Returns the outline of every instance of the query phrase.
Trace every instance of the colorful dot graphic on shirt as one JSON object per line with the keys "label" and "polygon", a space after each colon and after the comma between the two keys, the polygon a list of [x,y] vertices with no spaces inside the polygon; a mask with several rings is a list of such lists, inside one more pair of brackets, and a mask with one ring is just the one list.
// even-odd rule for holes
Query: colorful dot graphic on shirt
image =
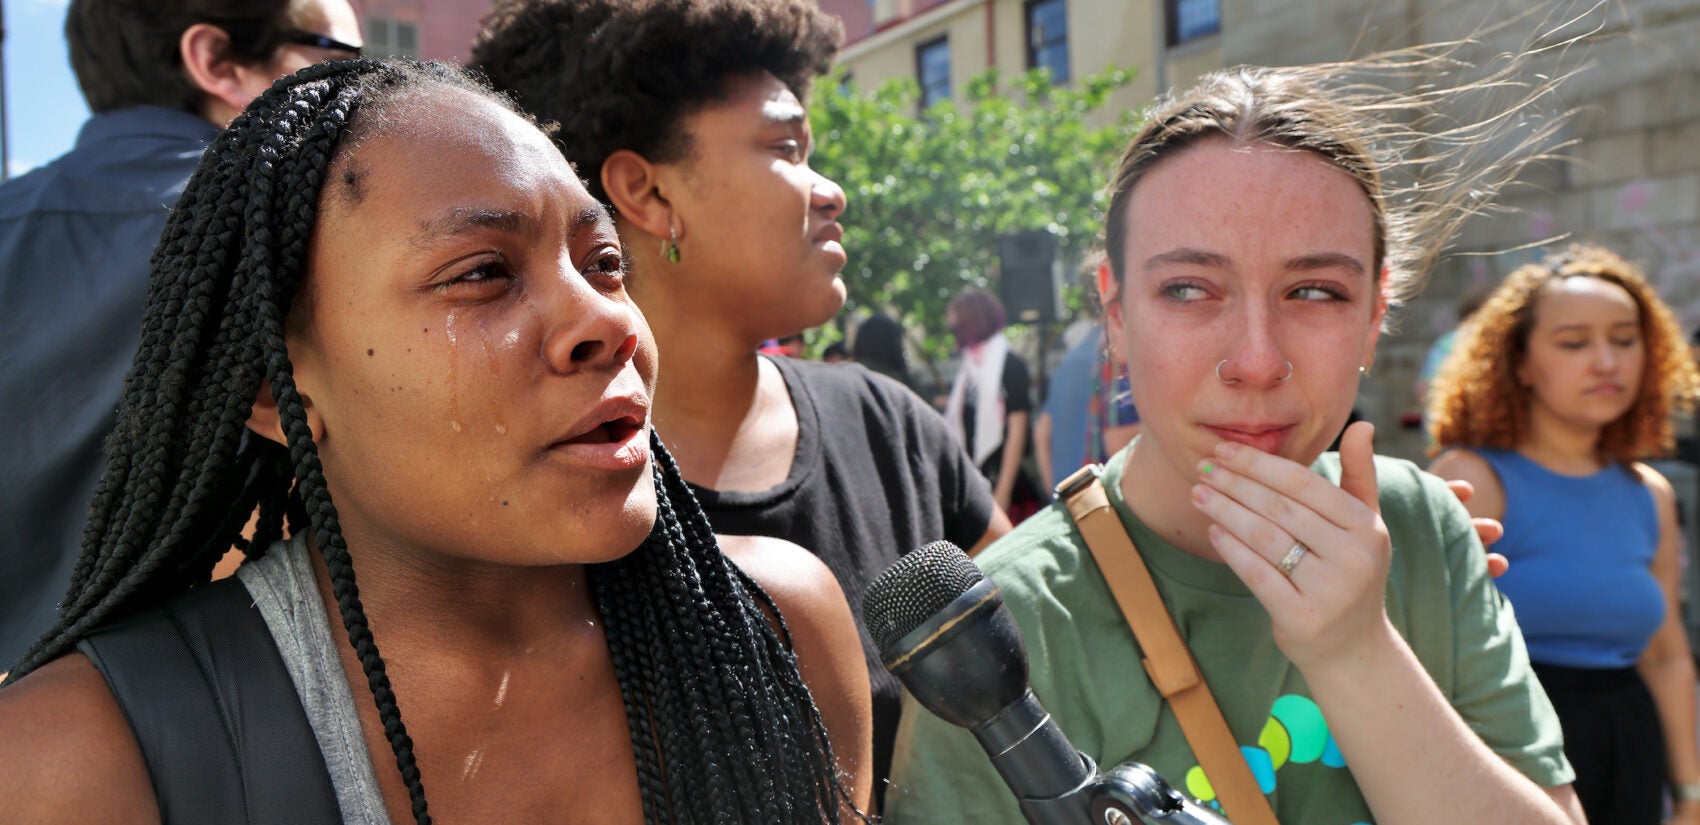
{"label": "colorful dot graphic on shirt", "polygon": [[[1269,717],[1259,735],[1256,746],[1241,746],[1241,751],[1263,794],[1273,793],[1277,786],[1277,772],[1287,764],[1307,764],[1319,762],[1328,768],[1344,768],[1345,763],[1318,706],[1308,697],[1287,693],[1273,703]],[[1187,793],[1215,808],[1221,808],[1214,789],[1201,765],[1194,765],[1185,775],[1183,783]]]}
{"label": "colorful dot graphic on shirt", "polygon": [[1291,761],[1300,764],[1308,764],[1322,757],[1331,738],[1327,725],[1320,710],[1312,700],[1303,696],[1290,694],[1279,697],[1273,704],[1264,734],[1258,743],[1266,749],[1270,749],[1270,743],[1283,739],[1291,746]]}

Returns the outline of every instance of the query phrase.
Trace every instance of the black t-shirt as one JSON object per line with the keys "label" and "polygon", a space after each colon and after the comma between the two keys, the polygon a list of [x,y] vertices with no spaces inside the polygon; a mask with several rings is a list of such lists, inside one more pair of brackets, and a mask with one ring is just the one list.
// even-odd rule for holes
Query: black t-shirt
{"label": "black t-shirt", "polygon": [[719,492],[691,485],[717,534],[760,535],[787,539],[817,554],[839,579],[860,629],[873,692],[874,760],[876,791],[882,792],[889,769],[901,697],[901,684],[885,670],[861,617],[861,600],[868,583],[903,554],[941,538],[968,549],[984,535],[995,509],[990,487],[949,433],[942,417],[904,385],[854,364],[824,364],[780,357],[771,359],[783,377],[798,415],[798,447],[787,480],[764,492]]}

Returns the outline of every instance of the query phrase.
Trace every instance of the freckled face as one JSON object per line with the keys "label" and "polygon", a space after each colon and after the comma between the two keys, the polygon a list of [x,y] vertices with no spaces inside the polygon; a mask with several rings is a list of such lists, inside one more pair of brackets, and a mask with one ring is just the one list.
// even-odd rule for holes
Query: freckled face
{"label": "freckled face", "polygon": [[538,129],[484,99],[457,90],[397,104],[363,141],[349,146],[327,174],[303,294],[291,314],[288,344],[300,387],[321,420],[320,455],[351,548],[382,543],[408,552],[506,564],[587,562],[619,557],[642,542],[657,511],[648,450],[648,409],[657,370],[650,330],[624,291],[620,249],[613,223]]}
{"label": "freckled face", "polygon": [[1584,427],[1603,427],[1626,413],[1635,404],[1645,372],[1646,352],[1638,306],[1628,292],[1616,284],[1590,277],[1571,277],[1551,280],[1536,294],[1526,353],[1516,372],[1520,381],[1528,387],[1530,402],[1538,417],[1549,417]]}
{"label": "freckled face", "polygon": [[1260,144],[1236,145],[1225,139],[1207,139],[1157,163],[1130,195],[1122,285],[1108,315],[1110,334],[1120,341],[1143,422],[1141,452],[1189,481],[1198,462],[1226,439],[1307,464],[1316,459],[1343,427],[1356,394],[1360,366],[1370,362],[1385,308],[1374,269],[1372,206],[1355,179],[1316,154]]}

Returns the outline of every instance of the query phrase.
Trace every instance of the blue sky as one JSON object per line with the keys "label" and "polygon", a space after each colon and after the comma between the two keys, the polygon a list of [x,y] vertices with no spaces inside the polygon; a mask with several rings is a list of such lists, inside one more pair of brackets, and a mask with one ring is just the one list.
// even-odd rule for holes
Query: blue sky
{"label": "blue sky", "polygon": [[79,127],[89,114],[69,65],[63,34],[63,23],[68,0],[10,0],[4,3],[5,125],[8,144],[7,165],[13,176],[50,160],[69,149]]}

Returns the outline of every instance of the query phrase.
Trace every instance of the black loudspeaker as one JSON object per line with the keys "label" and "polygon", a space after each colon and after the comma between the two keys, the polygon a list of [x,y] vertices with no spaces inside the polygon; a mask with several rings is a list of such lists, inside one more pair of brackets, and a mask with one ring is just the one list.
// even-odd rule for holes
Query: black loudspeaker
{"label": "black loudspeaker", "polygon": [[1045,229],[1007,234],[999,237],[1000,276],[999,295],[1010,322],[1047,322],[1055,320],[1058,314],[1059,293],[1056,238]]}

